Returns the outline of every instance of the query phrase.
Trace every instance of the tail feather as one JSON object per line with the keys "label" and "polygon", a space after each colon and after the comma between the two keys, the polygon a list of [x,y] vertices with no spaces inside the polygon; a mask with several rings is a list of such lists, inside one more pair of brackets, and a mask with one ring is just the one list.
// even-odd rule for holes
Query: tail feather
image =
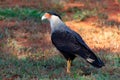
{"label": "tail feather", "polygon": [[85,59],[85,60],[93,66],[97,68],[102,68],[100,67],[105,66],[102,60],[98,57],[91,51],[86,53],[86,51],[79,51],[78,55]]}
{"label": "tail feather", "polygon": [[102,68],[100,67],[105,66],[103,62],[103,61],[100,60],[100,58],[96,57],[96,59],[92,59],[93,61],[92,62],[88,61],[88,59],[85,60],[93,66],[97,68]]}

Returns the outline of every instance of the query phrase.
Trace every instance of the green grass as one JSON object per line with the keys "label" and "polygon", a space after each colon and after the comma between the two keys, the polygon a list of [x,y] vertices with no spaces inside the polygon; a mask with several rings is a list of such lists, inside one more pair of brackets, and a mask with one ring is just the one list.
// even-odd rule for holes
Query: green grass
{"label": "green grass", "polygon": [[82,21],[86,19],[87,18],[92,17],[90,16],[95,16],[96,14],[96,9],[92,9],[94,10],[75,10],[75,14],[73,16],[74,19],[80,19],[80,21]]}
{"label": "green grass", "polygon": [[[82,59],[77,58],[73,61],[73,65],[71,69],[71,74],[67,74],[66,71],[65,66],[66,68],[66,60],[62,57],[58,55],[47,58],[37,59],[36,58],[41,55],[39,53],[38,56],[31,57],[32,55],[26,58],[24,58],[18,59],[16,56],[0,53],[0,79],[8,78],[6,79],[14,78],[16,80],[31,80],[29,79],[36,80],[34,79],[43,80],[51,80],[49,79],[56,80],[119,80],[120,74],[119,75],[120,67],[120,59],[117,55],[115,56],[114,54],[114,56],[110,54],[98,55],[101,56],[103,60],[105,57],[105,61],[104,59],[106,66],[104,68],[100,69],[96,69],[91,66],[88,64]],[[17,77],[14,77],[15,76]]]}
{"label": "green grass", "polygon": [[40,20],[40,18],[43,14],[43,12],[39,10],[30,8],[23,8],[15,7],[13,8],[0,8],[0,20],[8,19],[12,19],[25,20],[33,19],[36,20]]}

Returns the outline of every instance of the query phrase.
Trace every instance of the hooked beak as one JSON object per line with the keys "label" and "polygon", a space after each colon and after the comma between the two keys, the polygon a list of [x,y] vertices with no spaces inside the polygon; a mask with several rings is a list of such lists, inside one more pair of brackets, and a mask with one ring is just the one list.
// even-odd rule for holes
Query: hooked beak
{"label": "hooked beak", "polygon": [[46,18],[44,14],[41,19],[41,20],[45,20]]}

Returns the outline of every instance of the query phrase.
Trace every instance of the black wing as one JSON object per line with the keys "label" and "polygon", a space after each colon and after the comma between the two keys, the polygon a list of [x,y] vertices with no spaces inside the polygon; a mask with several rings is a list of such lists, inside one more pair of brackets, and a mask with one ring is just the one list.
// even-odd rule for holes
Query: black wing
{"label": "black wing", "polygon": [[78,36],[80,35],[73,31],[55,31],[54,33],[53,31],[51,38],[53,43],[56,47],[58,50],[66,52],[71,52],[69,53],[73,52],[72,53],[77,51],[83,49],[83,48],[87,50],[91,50],[89,48],[82,39],[81,36]]}

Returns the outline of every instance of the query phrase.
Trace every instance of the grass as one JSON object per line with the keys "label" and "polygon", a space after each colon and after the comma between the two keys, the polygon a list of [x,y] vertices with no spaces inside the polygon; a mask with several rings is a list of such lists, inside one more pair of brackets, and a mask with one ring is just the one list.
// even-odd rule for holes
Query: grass
{"label": "grass", "polygon": [[[19,21],[15,26],[5,27],[2,32],[2,27],[0,30],[0,39],[8,38],[7,39],[7,43],[3,41],[5,43],[0,43],[0,48],[3,47],[8,47],[12,48],[11,50],[5,53],[6,52],[0,52],[0,80],[7,80],[5,79],[14,80],[119,80],[120,74],[119,75],[120,69],[120,56],[114,53],[108,54],[105,52],[100,52],[99,51],[98,56],[100,56],[105,63],[106,66],[101,69],[96,69],[91,66],[88,64],[82,59],[76,58],[73,63],[73,65],[71,69],[71,74],[67,74],[66,71],[66,62],[64,58],[56,54],[54,50],[52,51],[53,48],[51,47],[49,51],[43,52],[40,50],[37,49],[41,47],[37,46],[32,46],[29,48],[24,47],[19,45],[16,39],[21,37],[24,38],[25,36],[21,34],[20,34],[16,32],[22,31],[19,33],[26,33],[26,30],[29,35],[26,36],[30,39],[27,41],[31,41],[30,40],[34,43],[33,41],[39,39],[37,40],[41,40],[44,37],[42,36],[41,38],[42,32],[43,31],[39,27],[41,26],[37,24],[30,23],[26,26],[25,24],[22,28],[19,23]],[[27,20],[34,20],[36,21],[41,19],[39,17],[43,14],[42,12],[37,10],[37,9],[14,7],[16,8],[3,8],[5,9],[0,8],[0,19],[3,20],[22,20],[20,21]],[[96,11],[92,10],[94,11],[85,10],[87,11],[78,11],[74,16],[75,19],[82,17],[81,21],[82,20],[86,19],[88,17],[96,15],[92,13],[96,13]],[[24,52],[28,53],[31,51],[32,54],[31,54],[26,57],[27,56],[21,56],[23,57],[19,58],[15,55],[12,54],[17,50],[17,52]],[[103,19],[104,18],[104,14],[102,15],[101,13],[100,20],[101,18]],[[36,37],[33,35],[37,35]],[[47,37],[44,39],[43,39],[44,41]],[[54,53],[54,55],[52,54],[50,53]],[[20,55],[22,54],[20,53],[19,53]]]}
{"label": "grass", "polygon": [[1,8],[0,9],[0,20],[9,19],[15,19],[13,18],[20,20],[30,20],[28,19],[40,20],[41,15],[42,17],[43,12],[36,9],[28,8],[23,8],[15,7],[13,8],[3,8],[5,9]]}
{"label": "grass", "polygon": [[74,12],[76,12],[73,16],[74,19],[80,19],[80,21],[82,21],[86,19],[87,18],[92,17],[90,16],[95,16],[96,14],[96,9],[92,9],[94,10],[78,10]]}
{"label": "grass", "polygon": [[[8,79],[12,78],[16,80],[50,80],[50,79],[54,80],[58,79],[57,80],[76,80],[111,80],[116,79],[114,80],[119,80],[120,75],[119,74],[120,68],[119,70],[120,64],[120,60],[119,56],[115,55],[110,55],[112,54],[107,55],[105,54],[101,56],[101,55],[98,56],[100,56],[104,59],[105,57],[106,65],[104,68],[100,69],[96,69],[91,66],[88,64],[82,59],[77,58],[73,61],[73,65],[71,70],[71,74],[67,74],[65,70],[66,64],[66,62],[64,58],[58,55],[47,58],[37,59],[36,60],[37,56],[31,57],[32,55],[25,58],[19,59],[15,56],[3,53],[0,53],[0,76],[1,74],[0,79]],[[39,56],[40,56],[39,52],[38,55]],[[100,52],[99,54],[101,54]]]}

